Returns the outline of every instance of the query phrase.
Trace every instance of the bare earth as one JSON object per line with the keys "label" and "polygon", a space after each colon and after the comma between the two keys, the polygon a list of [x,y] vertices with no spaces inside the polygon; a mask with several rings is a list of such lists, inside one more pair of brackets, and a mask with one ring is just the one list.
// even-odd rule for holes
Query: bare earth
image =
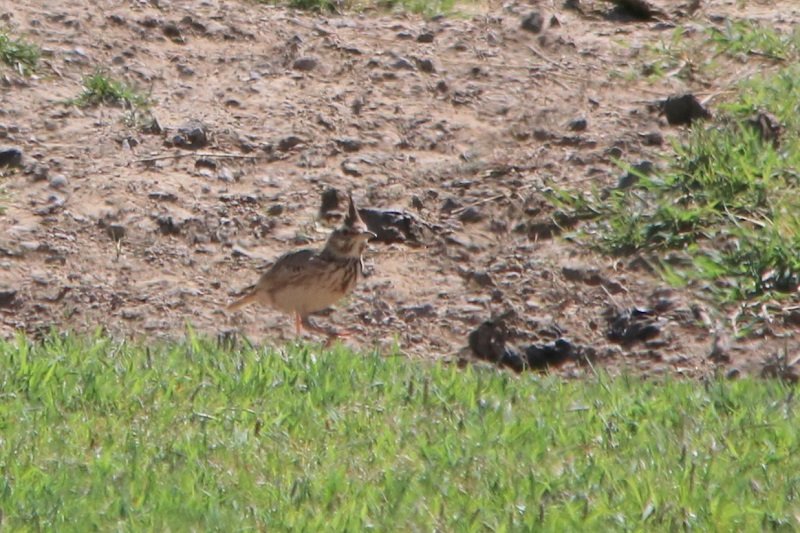
{"label": "bare earth", "polygon": [[[685,80],[671,74],[655,81],[627,74],[640,72],[646,45],[670,40],[673,30],[668,23],[623,21],[603,14],[606,4],[588,5],[580,13],[557,2],[492,4],[464,16],[428,21],[418,17],[380,14],[315,15],[243,1],[103,1],[20,2],[0,1],[0,20],[11,32],[39,45],[46,52],[36,76],[26,78],[0,65],[0,146],[15,146],[24,151],[24,169],[1,169],[0,288],[17,292],[0,309],[0,334],[8,338],[20,330],[36,335],[51,328],[93,331],[102,326],[115,335],[174,338],[183,334],[187,323],[208,336],[236,330],[255,342],[280,343],[293,337],[292,320],[272,310],[253,308],[232,315],[223,309],[275,256],[301,246],[321,246],[330,227],[318,217],[321,192],[330,186],[352,193],[362,207],[405,210],[429,226],[422,244],[371,244],[366,260],[368,275],[354,295],[318,321],[357,332],[347,343],[360,348],[398,349],[415,358],[468,357],[467,337],[482,321],[507,312],[513,342],[519,347],[563,337],[594,350],[596,365],[649,374],[677,373],[699,377],[717,371],[760,372],[767,357],[797,345],[778,324],[754,337],[730,340],[729,361],[713,362],[712,323],[728,324],[729,309],[715,309],[696,292],[671,289],[633,257],[607,258],[568,238],[537,231],[554,213],[541,191],[552,186],[592,191],[615,186],[621,173],[613,158],[634,163],[647,158],[658,164],[684,129],[670,127],[647,104],[689,90],[713,107],[738,79],[767,68],[758,61],[732,64],[729,78]],[[79,94],[82,78],[99,67],[151,94],[162,133],[143,133],[119,107],[76,108],[62,102]],[[800,22],[800,9],[794,1],[765,4],[710,0],[694,14],[670,23],[690,26],[722,23],[723,17],[766,19],[785,27]],[[608,340],[608,309],[653,309],[658,336],[623,346]],[[201,121],[210,133],[209,145],[192,151],[168,143],[189,120]],[[544,28],[538,35],[520,28],[521,17],[534,10],[543,14]],[[590,369],[570,362],[559,371],[581,376]],[[204,157],[200,154],[229,154],[237,158]],[[585,118],[585,131],[570,122]]]}

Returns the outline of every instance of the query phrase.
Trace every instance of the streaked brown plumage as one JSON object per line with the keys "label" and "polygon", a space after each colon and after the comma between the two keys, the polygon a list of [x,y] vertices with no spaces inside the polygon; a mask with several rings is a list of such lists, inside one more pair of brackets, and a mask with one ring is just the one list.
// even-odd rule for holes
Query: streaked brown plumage
{"label": "streaked brown plumage", "polygon": [[342,225],[331,233],[323,249],[319,251],[304,249],[282,255],[244,296],[230,305],[227,309],[234,311],[252,303],[264,304],[286,313],[295,315],[296,333],[300,333],[301,325],[312,331],[329,334],[309,321],[309,315],[327,308],[351,292],[362,274],[362,255],[366,247],[368,239],[375,236],[366,226],[359,216],[353,200],[349,197],[348,212]]}

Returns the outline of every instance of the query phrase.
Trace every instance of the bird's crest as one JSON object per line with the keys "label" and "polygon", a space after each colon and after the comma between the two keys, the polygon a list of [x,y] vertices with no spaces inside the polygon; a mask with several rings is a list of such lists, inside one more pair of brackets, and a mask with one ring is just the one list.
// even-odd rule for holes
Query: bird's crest
{"label": "bird's crest", "polygon": [[348,192],[348,202],[349,200],[348,212],[344,220],[344,225],[348,227],[355,227],[356,225],[363,224],[363,222],[360,217],[357,210],[351,194]]}

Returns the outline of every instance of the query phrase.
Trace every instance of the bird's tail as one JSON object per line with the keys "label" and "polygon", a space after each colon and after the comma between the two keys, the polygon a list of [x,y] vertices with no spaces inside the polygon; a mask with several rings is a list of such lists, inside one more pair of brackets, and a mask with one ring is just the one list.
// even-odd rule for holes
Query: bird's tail
{"label": "bird's tail", "polygon": [[258,296],[255,291],[251,291],[239,299],[227,306],[227,310],[231,311],[235,311],[240,309],[254,302],[258,301]]}

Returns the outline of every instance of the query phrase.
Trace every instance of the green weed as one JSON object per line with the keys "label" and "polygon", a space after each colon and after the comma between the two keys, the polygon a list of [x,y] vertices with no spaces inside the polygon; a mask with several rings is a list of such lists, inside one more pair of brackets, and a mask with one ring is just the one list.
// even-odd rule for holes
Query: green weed
{"label": "green weed", "polygon": [[135,108],[147,108],[150,104],[149,98],[127,83],[113,79],[106,73],[99,70],[90,75],[83,78],[83,91],[70,102],[80,107],[85,107],[101,105],[113,105],[126,107],[130,109]]}
{"label": "green weed", "polygon": [[[683,284],[695,282],[725,303],[791,296],[800,286],[800,139],[800,121],[797,104],[800,99],[800,68],[791,65],[771,74],[754,77],[739,84],[736,95],[728,102],[719,105],[715,122],[695,124],[683,142],[677,144],[665,170],[648,175],[637,173],[634,185],[584,197],[572,206],[573,213],[595,213],[594,221],[584,228],[595,246],[610,254],[646,253],[662,264],[665,278]],[[787,35],[742,22],[729,24],[722,30],[711,30],[715,54],[751,53],[786,58],[797,58],[800,30]],[[562,191],[561,198],[553,201],[560,206],[568,196]],[[671,257],[669,266],[662,260],[667,254]]]}
{"label": "green weed", "polygon": [[713,44],[717,52],[734,56],[742,54],[760,56],[782,61],[793,59],[797,57],[800,50],[800,29],[795,28],[791,33],[782,33],[772,28],[762,26],[754,22],[745,20],[727,20],[722,28],[709,28],[710,35],[708,41]]}
{"label": "green weed", "polygon": [[13,39],[5,33],[0,32],[0,61],[10,66],[22,74],[28,74],[35,70],[40,56],[40,51],[38,47],[23,40],[19,39]]}

